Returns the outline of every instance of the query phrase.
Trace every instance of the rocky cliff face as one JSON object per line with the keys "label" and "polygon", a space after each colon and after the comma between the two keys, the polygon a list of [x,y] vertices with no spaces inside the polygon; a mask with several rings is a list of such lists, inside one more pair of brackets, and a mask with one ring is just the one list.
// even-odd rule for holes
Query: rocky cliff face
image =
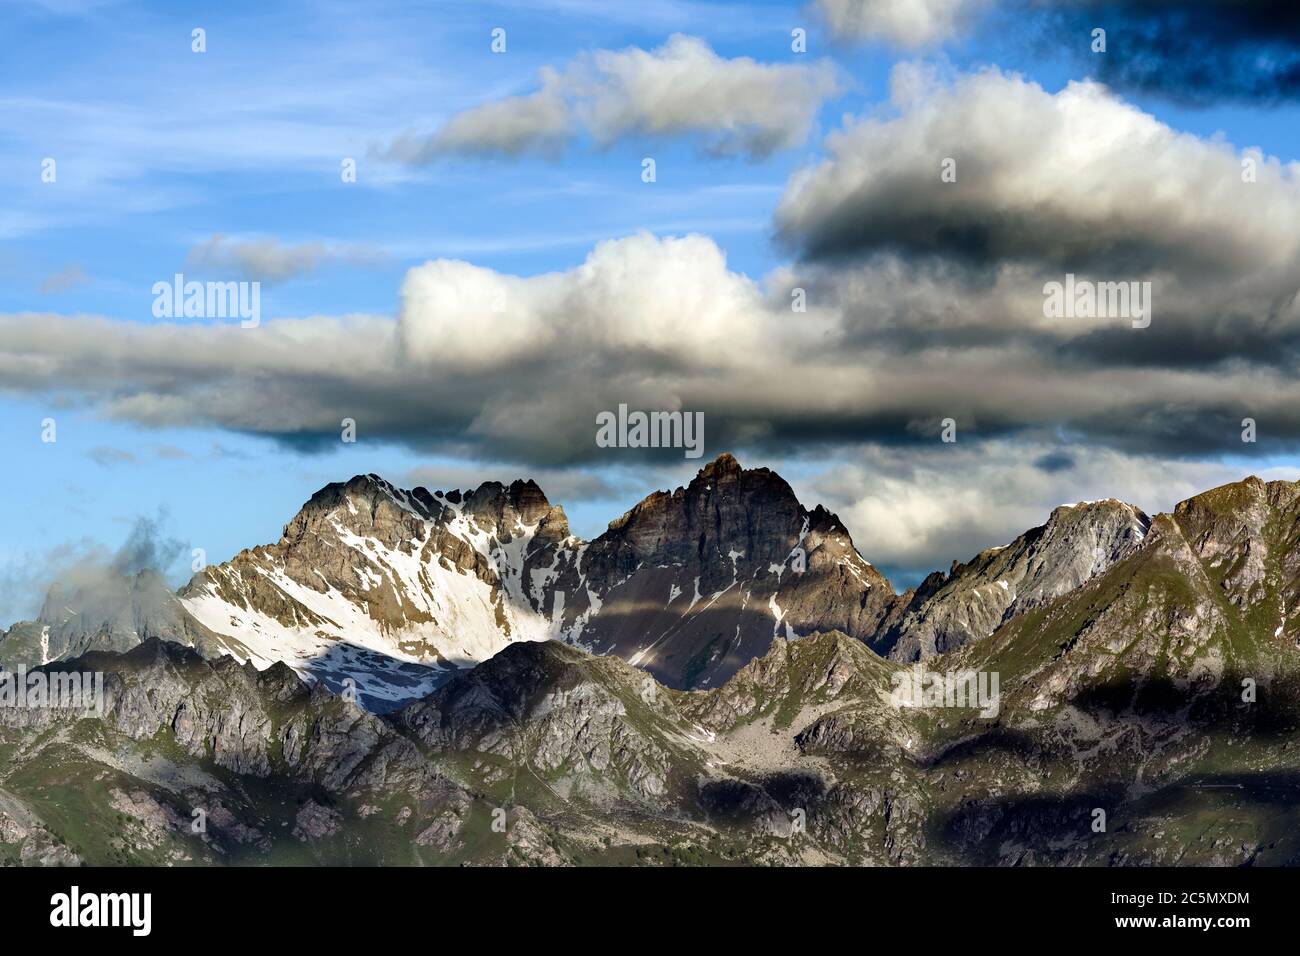
{"label": "rocky cliff face", "polygon": [[1296,614],[1300,584],[1300,483],[1280,481],[1266,483],[1252,476],[1244,481],[1214,489],[1178,504],[1173,517],[1193,553],[1230,604],[1262,623],[1276,623],[1275,636],[1295,640],[1300,637]]}
{"label": "rocky cliff face", "polygon": [[750,660],[764,654],[774,638],[836,628],[861,639],[874,633],[895,597],[887,581],[861,557],[838,518],[819,507],[810,512],[799,503],[788,483],[767,469],[744,469],[728,454],[706,466],[687,487],[651,495],[611,525],[608,531],[582,549],[579,561],[555,578],[554,588],[565,595],[564,632],[569,640],[598,654],[614,654],[645,669],[670,687],[687,688],[717,686]]}

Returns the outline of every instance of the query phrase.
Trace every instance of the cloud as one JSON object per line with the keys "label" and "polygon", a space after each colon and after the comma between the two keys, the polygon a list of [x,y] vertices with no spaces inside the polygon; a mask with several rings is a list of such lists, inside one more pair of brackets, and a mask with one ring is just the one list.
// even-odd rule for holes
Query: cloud
{"label": "cloud", "polygon": [[[1020,32],[1023,44],[1034,43],[1046,57],[1071,59],[1102,82],[1117,89],[1153,93],[1194,106],[1225,100],[1266,103],[1295,101],[1300,94],[1300,9],[1268,0],[1198,0],[1182,3],[1154,0],[815,0],[815,7],[835,38],[850,41],[876,41],[912,50],[973,36],[981,22],[1001,33]],[[1106,30],[1105,52],[1092,51],[1092,30]],[[981,16],[995,10],[1000,18]]]}
{"label": "cloud", "polygon": [[[908,255],[933,255],[981,267],[1000,262],[1028,262],[1060,269],[1155,270],[1223,276],[1284,267],[1289,281],[1300,242],[1294,219],[1300,210],[1300,166],[1174,130],[1092,82],[1073,82],[1054,95],[1031,82],[993,68],[947,82],[924,67],[905,63],[894,69],[891,87],[896,116],[857,120],[827,139],[830,158],[791,182],[776,216],[781,234],[807,258],[822,259],[891,250]],[[956,182],[941,181],[941,163],[955,160]],[[1243,160],[1255,164],[1255,182],[1243,182]]]}
{"label": "cloud", "polygon": [[365,247],[330,244],[318,241],[290,244],[283,243],[275,239],[232,239],[215,233],[208,239],[191,247],[187,259],[186,268],[238,274],[248,279],[270,284],[308,275],[327,264],[374,266],[384,261],[382,253]]}
{"label": "cloud", "polygon": [[165,533],[166,515],[160,512],[156,517],[140,516],[135,518],[123,544],[114,551],[88,538],[63,543],[46,551],[27,554],[0,564],[0,630],[7,629],[14,622],[35,618],[50,587],[57,582],[80,598],[82,606],[94,605],[101,597],[120,593],[120,579],[148,570],[164,574],[180,561],[188,546]]}
{"label": "cloud", "polygon": [[42,552],[32,552],[0,562],[0,631],[7,630],[16,622],[36,618],[45,594],[52,582],[64,575],[72,568],[88,562],[98,562],[102,567],[110,558],[110,553],[87,538],[77,542],[67,542]]}
{"label": "cloud", "polygon": [[[816,265],[755,280],[730,269],[722,250],[707,237],[658,238],[642,234],[598,244],[574,269],[529,277],[514,276],[449,259],[412,268],[402,285],[399,315],[267,319],[255,330],[232,324],[137,323],[55,315],[0,316],[0,388],[93,406],[103,414],[153,427],[206,426],[269,437],[300,450],[337,447],[344,417],[356,420],[359,441],[394,441],[423,452],[545,467],[680,460],[681,450],[603,449],[594,444],[596,413],[618,408],[704,412],[706,454],[742,448],[788,451],[860,442],[925,448],[937,442],[942,418],[955,418],[962,441],[989,440],[1047,428],[1114,448],[1184,456],[1278,452],[1300,441],[1300,385],[1285,360],[1297,317],[1244,315],[1235,335],[1222,335],[1223,354],[1203,357],[1154,352],[1120,363],[1108,357],[1159,329],[1169,350],[1230,318],[1204,308],[1159,312],[1150,329],[1118,328],[1112,345],[1104,345],[1104,321],[1044,319],[1040,285],[1019,268],[995,269],[992,280],[890,257],[845,269]],[[1260,444],[1242,445],[1239,423],[1247,415],[1259,422]],[[791,289],[803,284],[809,311],[792,312]]]}
{"label": "cloud", "polygon": [[115,465],[135,462],[136,457],[132,452],[122,449],[109,446],[96,446],[86,453],[89,457],[102,467],[111,467]]}
{"label": "cloud", "polygon": [[[837,301],[858,336],[890,337],[898,348],[917,351],[945,346],[1004,350],[1029,362],[1047,361],[1089,374],[1131,366],[1189,370],[1247,362],[1283,369],[1300,350],[1300,319],[1295,298],[1300,276],[1300,165],[1176,131],[1094,83],[1071,83],[1055,95],[1017,76],[991,69],[950,79],[907,63],[893,72],[893,115],[854,121],[828,139],[829,159],[793,177],[776,211],[779,234],[801,256],[800,282],[817,287],[816,299]],[[1155,319],[1144,331],[1105,317],[1064,320],[1043,314],[1043,286],[1072,274],[1091,282],[1151,281]],[[1204,423],[1211,388],[1198,399],[1187,396],[1160,413],[1177,417],[1190,401],[1191,416]],[[956,182],[944,182],[939,174],[946,159],[955,161]]]}
{"label": "cloud", "polygon": [[1076,462],[1074,457],[1067,452],[1056,450],[1046,452],[1033,459],[1033,466],[1047,474],[1055,474],[1069,471],[1075,467]]}
{"label": "cloud", "polygon": [[126,539],[108,563],[108,570],[114,574],[130,576],[146,570],[164,572],[179,560],[186,549],[186,544],[179,539],[168,536],[163,529],[167,521],[165,513],[160,512],[156,517],[140,516],[136,518]]}
{"label": "cloud", "polygon": [[413,165],[423,165],[443,155],[494,155],[518,156],[531,152],[556,155],[574,134],[574,119],[565,98],[562,79],[552,69],[543,69],[540,75],[542,89],[532,94],[503,98],[456,114],[433,136],[424,136],[408,133],[395,140],[387,151],[388,157]]}
{"label": "cloud", "polygon": [[[395,442],[427,454],[564,470],[584,463],[681,462],[681,451],[597,448],[594,416],[618,408],[705,413],[705,454],[734,450],[785,454],[857,444],[928,449],[937,445],[943,419],[952,418],[964,443],[1049,434],[1075,445],[1183,459],[1279,454],[1300,446],[1300,304],[1300,187],[1296,165],[1173,130],[1094,83],[1073,83],[1056,94],[996,69],[952,78],[907,65],[894,73],[892,114],[852,122],[829,139],[827,160],[795,176],[778,207],[777,225],[799,259],[756,280],[729,267],[723,250],[706,236],[656,237],[645,233],[597,243],[582,262],[561,271],[520,277],[451,258],[430,261],[407,271],[396,316],[266,318],[258,329],[207,323],[140,324],[93,317],[27,314],[0,317],[0,389],[94,406],[101,414],[154,427],[205,426],[267,437],[299,450],[337,447],[343,418],[355,419],[360,441]],[[1152,323],[1135,329],[1127,317],[1052,318],[1044,313],[1044,285],[1071,272],[1086,280],[1152,282]],[[1071,461],[1045,453],[1026,459],[1038,475],[1070,474]],[[1256,420],[1260,442],[1242,444],[1242,420]],[[957,159],[957,182],[940,181],[941,160]],[[1254,182],[1242,181],[1243,159],[1254,162]]]}
{"label": "cloud", "polygon": [[80,264],[72,263],[46,277],[38,290],[43,294],[55,294],[62,293],[86,284],[89,280]]}
{"label": "cloud", "polygon": [[703,40],[677,34],[652,52],[633,47],[618,51],[601,50],[582,56],[562,70],[543,69],[537,92],[493,101],[457,114],[433,135],[404,134],[388,146],[387,157],[418,166],[445,155],[520,155],[533,152],[555,155],[584,130],[602,148],[627,138],[690,137],[698,139],[710,154],[761,157],[805,141],[819,106],[840,88],[834,68],[826,61],[813,64],[761,64],[748,57],[720,58]]}
{"label": "cloud", "polygon": [[1122,89],[1151,92],[1192,104],[1231,99],[1263,103],[1295,100],[1300,94],[1300,8],[1267,0],[1212,0],[1175,4],[1159,0],[1077,0],[1047,9],[1047,29],[1056,35],[1089,36],[1093,27],[1107,30],[1107,50],[1101,55],[1088,54],[1087,62],[1103,82]]}
{"label": "cloud", "polygon": [[987,0],[816,0],[815,6],[835,36],[842,39],[883,41],[893,45],[914,48],[935,44],[952,39],[964,33],[975,14],[987,5]]}

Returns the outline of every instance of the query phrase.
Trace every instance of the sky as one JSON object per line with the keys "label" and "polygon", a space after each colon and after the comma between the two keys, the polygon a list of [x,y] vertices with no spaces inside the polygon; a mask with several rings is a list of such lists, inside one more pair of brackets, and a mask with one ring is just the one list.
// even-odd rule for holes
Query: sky
{"label": "sky", "polygon": [[[677,487],[721,451],[784,475],[808,507],[821,502],[841,516],[861,552],[901,587],[1042,523],[1057,504],[1117,496],[1155,513],[1196,492],[1249,475],[1298,478],[1300,283],[1300,18],[1252,2],[1168,4],[1111,0],[816,0],[812,3],[552,0],[461,3],[136,3],[107,0],[0,0],[0,501],[0,627],[36,612],[47,583],[71,562],[116,550],[148,528],[170,580],[186,580],[195,548],[211,563],[272,540],[316,488],[366,471],[437,490],[532,476],[588,538],[653,489]],[[704,453],[599,446],[594,416],[617,407],[704,413]],[[1045,316],[1043,287],[1069,275],[1096,282],[1151,282],[1150,324],[1138,328],[1125,316]],[[180,273],[189,281],[258,283],[259,318],[158,315],[155,287]]]}

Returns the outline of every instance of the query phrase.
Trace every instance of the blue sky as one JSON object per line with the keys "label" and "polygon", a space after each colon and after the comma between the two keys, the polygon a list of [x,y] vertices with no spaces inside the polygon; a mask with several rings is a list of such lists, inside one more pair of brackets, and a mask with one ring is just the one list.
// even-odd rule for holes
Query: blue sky
{"label": "blue sky", "polygon": [[[460,4],[231,3],[213,4],[3,0],[0,11],[0,176],[6,184],[0,216],[0,314],[25,315],[34,328],[53,317],[101,316],[118,323],[153,325],[151,286],[179,272],[207,276],[192,251],[212,239],[324,248],[319,265],[262,287],[262,314],[278,319],[396,314],[407,271],[431,259],[457,259],[516,277],[579,268],[597,243],[646,231],[658,237],[705,234],[725,253],[727,269],[758,282],[797,256],[777,235],[774,217],[793,174],[825,157],[824,137],[850,116],[888,114],[890,73],[899,62],[925,61],[959,76],[989,64],[1020,73],[1052,94],[1089,73],[1087,58],[1061,55],[1030,21],[1014,29],[995,21],[915,50],[833,36],[816,10],[799,4],[659,2],[624,5],[571,0]],[[40,593],[23,596],[58,548],[116,547],[139,516],[160,516],[167,533],[186,546],[168,572],[183,579],[189,547],[203,547],[212,562],[274,538],[301,503],[324,483],[371,470],[399,481],[418,472],[481,473],[507,479],[564,463],[371,438],[309,450],[248,430],[194,421],[139,421],[56,381],[47,388],[9,387],[16,366],[0,364],[0,425],[6,513],[0,524],[0,581],[0,626],[35,609]],[[561,156],[449,156],[415,167],[385,157],[385,146],[403,133],[428,134],[462,110],[537,89],[539,69],[564,66],[587,51],[659,48],[675,32],[703,39],[721,58],[750,57],[764,65],[829,60],[840,79],[840,91],[824,97],[802,142],[761,157],[710,155],[692,136],[624,137],[605,147],[580,130]],[[1174,129],[1291,160],[1300,155],[1297,107],[1236,101],[1183,104],[1131,89],[1124,98]],[[652,488],[683,481],[698,462],[590,462],[576,470],[601,476],[601,490],[551,495],[565,504],[576,532],[591,536]],[[745,464],[770,464],[791,479],[809,506],[822,499],[841,510],[862,552],[874,561],[872,529],[855,527],[852,508],[864,498],[827,475],[856,454],[841,441],[829,448],[755,445]],[[1190,456],[1209,475],[1292,469],[1289,447],[1255,454]],[[1013,524],[936,539],[936,546],[964,546],[1010,529]],[[902,581],[915,580],[924,561],[903,556],[884,565]],[[1145,488],[1156,505],[1170,506],[1191,477],[1164,490]],[[40,422],[51,415],[58,421],[58,442],[40,442]],[[791,53],[790,30],[808,30],[808,53]],[[340,162],[357,159],[357,183],[340,182]],[[507,53],[489,50],[494,27],[507,29]],[[657,182],[641,182],[641,159],[656,158]],[[57,161],[57,183],[40,182],[43,158]],[[190,51],[193,28],[206,30],[207,52]]]}

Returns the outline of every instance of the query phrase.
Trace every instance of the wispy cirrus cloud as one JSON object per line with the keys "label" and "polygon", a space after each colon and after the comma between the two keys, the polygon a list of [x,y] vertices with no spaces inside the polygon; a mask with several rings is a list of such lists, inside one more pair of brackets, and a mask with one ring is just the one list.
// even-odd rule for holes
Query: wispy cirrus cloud
{"label": "wispy cirrus cloud", "polygon": [[72,263],[47,276],[41,283],[39,290],[42,294],[59,294],[87,284],[89,280],[82,267],[79,263]]}
{"label": "wispy cirrus cloud", "polygon": [[121,464],[132,463],[136,460],[135,454],[129,450],[105,445],[100,445],[89,450],[87,454],[94,462],[102,467],[110,467]]}

